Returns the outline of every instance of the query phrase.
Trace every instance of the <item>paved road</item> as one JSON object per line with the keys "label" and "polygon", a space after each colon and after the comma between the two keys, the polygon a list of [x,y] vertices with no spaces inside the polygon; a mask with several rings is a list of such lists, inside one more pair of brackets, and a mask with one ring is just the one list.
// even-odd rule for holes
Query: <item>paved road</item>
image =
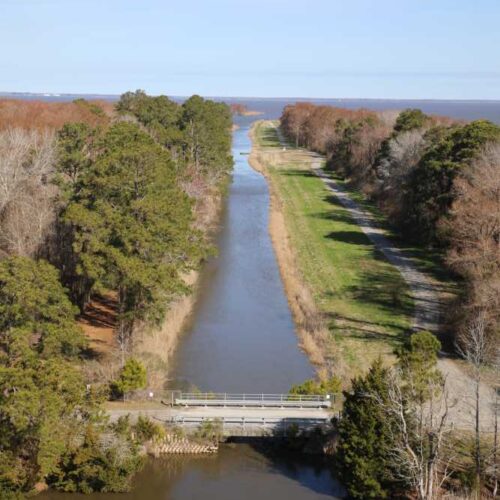
{"label": "paved road", "polygon": [[197,407],[182,408],[178,407],[170,408],[166,407],[155,409],[122,409],[115,408],[108,411],[111,421],[116,421],[119,417],[129,415],[133,422],[141,415],[146,416],[155,421],[163,423],[170,423],[181,427],[188,433],[197,431],[204,420],[219,420],[223,423],[222,431],[225,436],[260,436],[281,434],[289,429],[291,425],[295,425],[301,429],[311,429],[329,422],[333,414],[324,409],[274,408]]}
{"label": "paved road", "polygon": [[298,419],[326,419],[331,418],[332,413],[325,409],[291,408],[249,408],[219,407],[169,407],[165,406],[164,408],[130,409],[123,409],[115,408],[108,410],[108,414],[113,422],[120,417],[129,414],[134,419],[141,415],[149,416],[150,418],[164,421],[168,421],[174,417],[186,417],[225,418],[229,417],[255,419],[275,419],[279,418]]}

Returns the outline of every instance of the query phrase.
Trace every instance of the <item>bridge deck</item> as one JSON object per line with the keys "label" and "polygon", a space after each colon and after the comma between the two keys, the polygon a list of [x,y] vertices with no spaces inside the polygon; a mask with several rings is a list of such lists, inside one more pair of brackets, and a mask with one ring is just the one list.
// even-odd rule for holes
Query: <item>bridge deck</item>
{"label": "bridge deck", "polygon": [[293,425],[301,429],[308,429],[326,423],[331,419],[332,415],[327,409],[321,408],[257,408],[211,407],[202,407],[147,409],[143,410],[113,409],[108,411],[111,420],[115,421],[121,416],[129,414],[134,421],[140,415],[147,416],[154,420],[168,424],[168,423],[181,426],[189,432],[197,429],[199,425],[206,421],[219,421],[222,425],[225,436],[260,435],[278,434],[284,432]]}

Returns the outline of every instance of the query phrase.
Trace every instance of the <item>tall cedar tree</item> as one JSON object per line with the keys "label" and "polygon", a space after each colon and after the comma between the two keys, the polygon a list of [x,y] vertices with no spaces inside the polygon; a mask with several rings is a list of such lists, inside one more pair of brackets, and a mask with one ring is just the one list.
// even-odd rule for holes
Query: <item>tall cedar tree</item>
{"label": "tall cedar tree", "polygon": [[360,377],[353,380],[351,391],[344,393],[345,399],[341,419],[339,423],[339,441],[336,458],[336,462],[340,477],[352,498],[359,499],[379,499],[388,498],[392,483],[390,475],[389,452],[393,445],[390,432],[391,422],[381,407],[380,401],[387,402],[389,387],[389,370],[383,367],[380,359],[373,364],[365,377]]}
{"label": "tall cedar tree", "polygon": [[11,257],[0,262],[0,491],[30,490],[34,484],[56,469],[61,455],[83,419],[87,418],[93,403],[88,399],[80,371],[69,361],[78,354],[84,343],[82,334],[74,322],[75,310],[58,280],[58,272],[46,262],[38,262],[22,257]]}

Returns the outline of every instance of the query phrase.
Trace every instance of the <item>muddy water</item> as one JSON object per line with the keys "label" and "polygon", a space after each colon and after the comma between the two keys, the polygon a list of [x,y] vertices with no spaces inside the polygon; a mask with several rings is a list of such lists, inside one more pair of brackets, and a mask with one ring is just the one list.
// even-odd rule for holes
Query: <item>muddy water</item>
{"label": "muddy water", "polygon": [[297,347],[297,339],[268,231],[269,195],[267,181],[249,166],[247,154],[251,148],[247,125],[243,125],[234,134],[233,145],[234,171],[217,245],[219,254],[205,266],[200,293],[190,326],[182,339],[175,357],[173,376],[177,387],[195,386],[203,390],[218,392],[287,392],[291,385],[313,376],[313,371],[306,357]]}
{"label": "muddy water", "polygon": [[[298,348],[292,320],[280,278],[268,231],[269,195],[265,179],[248,166],[247,156],[239,153],[249,153],[251,146],[248,133],[249,119],[240,121],[241,128],[234,133],[233,151],[235,167],[218,241],[218,255],[205,266],[200,285],[200,292],[190,324],[183,336],[176,354],[172,378],[177,387],[195,386],[204,390],[235,392],[286,392],[291,385],[312,376],[313,371],[305,356]],[[332,474],[331,468],[320,459],[307,456],[296,456],[259,446],[224,444],[216,456],[173,456],[164,459],[150,460],[145,468],[134,480],[134,490],[124,495],[103,494],[82,495],[47,493],[40,495],[46,500],[68,500],[88,498],[92,500],[314,500],[341,498],[343,490]]]}

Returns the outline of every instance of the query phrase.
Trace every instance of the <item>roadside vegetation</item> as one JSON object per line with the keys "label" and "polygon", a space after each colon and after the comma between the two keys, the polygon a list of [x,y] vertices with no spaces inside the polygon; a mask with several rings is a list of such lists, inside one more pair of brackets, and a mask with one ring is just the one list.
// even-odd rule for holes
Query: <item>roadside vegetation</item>
{"label": "roadside vegetation", "polygon": [[[14,497],[49,486],[66,491],[126,491],[132,475],[142,464],[136,439],[108,424],[101,409],[108,398],[127,398],[136,391],[152,386],[156,369],[166,374],[163,353],[147,347],[147,333],[160,327],[172,302],[190,290],[185,278],[211,250],[208,239],[207,206],[214,197],[221,196],[231,166],[231,114],[228,106],[194,96],[179,105],[164,96],[150,97],[141,91],[125,93],[116,105],[96,102],[44,103],[0,100],[0,497]],[[95,350],[78,319],[96,299],[105,297],[114,313],[107,327],[112,331],[111,348],[104,357]]]}
{"label": "roadside vegetation", "polygon": [[[442,303],[444,320],[438,333],[451,354],[460,357],[467,374],[463,395],[449,390],[455,380],[450,380],[437,369],[437,356],[442,344],[428,333],[414,333],[397,353],[399,360],[392,368],[379,360],[372,364],[368,374],[352,379],[352,388],[344,393],[345,403],[339,427],[340,441],[336,460],[343,480],[353,498],[391,498],[412,493],[418,498],[429,500],[453,493],[464,498],[495,498],[498,492],[498,421],[500,305],[500,257],[498,243],[500,239],[500,127],[485,120],[465,123],[427,115],[413,108],[399,113],[379,113],[363,110],[355,111],[300,103],[284,109],[280,128],[291,143],[319,153],[326,159],[325,167],[336,181],[348,189],[351,197],[371,212],[382,225],[389,221],[391,235],[411,253],[420,268],[440,278],[447,275],[458,282],[456,300]],[[472,408],[472,417],[465,428],[454,428],[454,421],[463,407]],[[485,380],[493,386],[492,390],[483,384]]]}
{"label": "roadside vegetation", "polygon": [[[498,491],[498,442],[496,434],[487,435],[477,450],[473,436],[454,428],[449,412],[458,403],[449,396],[446,379],[436,366],[440,343],[429,331],[414,334],[398,353],[398,364],[388,368],[380,359],[373,363],[365,376],[353,379],[352,389],[344,393],[345,399],[341,418],[337,424],[338,441],[332,463],[352,498],[417,498],[421,500],[431,500],[439,498],[495,498]],[[477,469],[477,459],[482,466]]]}

